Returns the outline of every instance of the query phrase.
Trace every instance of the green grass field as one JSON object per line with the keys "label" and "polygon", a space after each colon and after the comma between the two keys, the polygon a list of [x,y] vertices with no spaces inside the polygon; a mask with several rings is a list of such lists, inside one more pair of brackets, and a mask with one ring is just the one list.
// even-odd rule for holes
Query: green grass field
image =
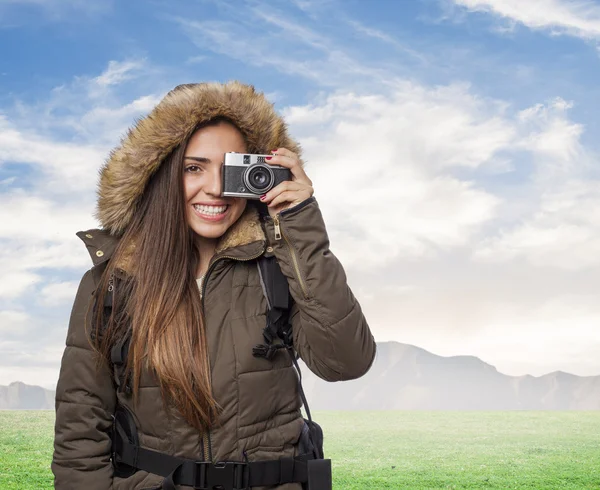
{"label": "green grass field", "polygon": [[[335,490],[385,489],[600,489],[600,412],[320,412],[313,416],[324,427],[326,456],[333,459],[334,485]],[[0,411],[0,490],[32,490],[53,489],[52,476],[49,466],[52,455],[53,425],[54,412],[50,411]]]}

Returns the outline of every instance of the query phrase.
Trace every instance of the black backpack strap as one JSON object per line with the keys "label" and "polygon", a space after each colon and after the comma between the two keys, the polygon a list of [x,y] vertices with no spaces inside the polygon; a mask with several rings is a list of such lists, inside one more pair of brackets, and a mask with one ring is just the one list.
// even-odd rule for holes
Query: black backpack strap
{"label": "black backpack strap", "polygon": [[132,394],[132,383],[131,376],[128,376],[126,372],[126,366],[131,337],[131,333],[129,332],[121,339],[114,344],[111,350],[111,360],[116,369],[117,379],[118,391],[128,394]]}
{"label": "black backpack strap", "polygon": [[[116,373],[115,382],[117,385],[118,391],[130,394],[132,389],[130,376],[126,376],[125,370],[131,337],[131,333],[129,329],[123,337],[114,344],[111,349],[111,362],[115,367]],[[114,305],[114,294],[119,282],[114,275],[110,275],[108,282],[108,288],[104,296],[103,311],[105,323],[110,318]],[[101,276],[107,267],[108,261],[94,267],[92,270],[94,275],[94,281],[97,290]],[[99,340],[101,340],[106,328],[106,324],[98,328]],[[97,302],[94,306],[94,311],[93,318],[96,319],[96,308],[98,307]],[[96,329],[92,328],[92,341],[94,337]]]}
{"label": "black backpack strap", "polygon": [[[259,275],[264,294],[268,304],[267,321],[263,333],[265,344],[260,344],[254,347],[253,352],[254,357],[263,357],[270,361],[279,349],[291,349],[293,345],[292,329],[288,319],[291,307],[291,301],[287,279],[283,274],[275,257],[261,256],[257,262]],[[272,343],[277,339],[282,339],[280,343]]]}
{"label": "black backpack strap", "polygon": [[[323,459],[323,435],[321,427],[313,421],[308,403],[302,385],[302,376],[296,353],[293,347],[293,333],[291,324],[289,320],[292,301],[289,292],[289,284],[278,263],[275,256],[262,256],[258,259],[257,264],[262,287],[268,305],[267,324],[263,332],[264,343],[253,347],[253,356],[258,357],[263,357],[269,360],[281,349],[286,349],[298,374],[298,383],[299,391],[308,419],[307,423],[309,430],[315,459]],[[282,343],[272,343],[277,338],[281,339]]]}
{"label": "black backpack strap", "polygon": [[[141,447],[133,442],[125,431],[115,429],[113,445],[119,449],[113,456],[117,465],[125,472],[128,467],[135,471],[141,470],[164,477],[162,490],[176,490],[177,485],[185,485],[197,489],[243,490],[249,488],[278,485],[289,483],[308,483],[315,473],[313,466],[308,464],[315,458],[311,453],[297,456],[265,461],[247,462],[223,462],[195,461],[174,456]],[[328,490],[323,486],[314,486],[315,490]],[[330,460],[326,460],[328,465],[330,466]]]}
{"label": "black backpack strap", "polygon": [[162,490],[176,490],[178,485],[184,485],[201,490],[245,490],[257,487],[268,487],[290,483],[301,483],[308,490],[331,490],[331,460],[317,459],[312,451],[295,456],[263,461],[244,462],[230,461],[218,462],[190,460],[154,450],[140,447],[135,420],[128,408],[119,405],[115,413],[112,430],[112,448],[111,457],[116,476],[129,477],[139,470],[165,477],[162,484]]}

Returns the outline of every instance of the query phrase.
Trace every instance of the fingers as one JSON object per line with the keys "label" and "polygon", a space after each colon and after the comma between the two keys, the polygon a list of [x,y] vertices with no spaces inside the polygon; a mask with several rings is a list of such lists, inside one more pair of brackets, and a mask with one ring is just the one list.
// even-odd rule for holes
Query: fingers
{"label": "fingers", "polygon": [[261,201],[268,203],[276,197],[283,192],[298,191],[302,190],[306,186],[296,181],[284,181],[272,189],[263,196],[261,196]]}
{"label": "fingers", "polygon": [[298,160],[298,158],[297,154],[283,147],[270,151],[273,153],[297,160]]}
{"label": "fingers", "polygon": [[265,158],[270,165],[278,165],[287,168],[291,171],[293,180],[307,185],[312,186],[312,182],[308,177],[301,165],[298,156],[293,152],[285,148],[280,148],[272,150],[273,156]]}
{"label": "fingers", "polygon": [[306,190],[300,191],[283,191],[278,195],[267,205],[271,208],[275,208],[283,204],[289,204],[285,207],[290,207],[301,202],[310,197],[310,193]]}
{"label": "fingers", "polygon": [[271,207],[275,207],[285,202],[290,203],[290,206],[299,203],[313,195],[314,191],[312,186],[296,181],[284,181],[261,197],[261,201],[268,204]]}
{"label": "fingers", "polygon": [[312,181],[309,179],[301,165],[297,154],[285,148],[279,148],[271,151],[273,155],[266,160],[269,164],[276,165],[290,169],[292,176],[292,180],[283,182],[261,197],[261,201],[268,204],[269,212],[272,215],[300,203],[309,198],[314,194],[314,190],[312,186]]}

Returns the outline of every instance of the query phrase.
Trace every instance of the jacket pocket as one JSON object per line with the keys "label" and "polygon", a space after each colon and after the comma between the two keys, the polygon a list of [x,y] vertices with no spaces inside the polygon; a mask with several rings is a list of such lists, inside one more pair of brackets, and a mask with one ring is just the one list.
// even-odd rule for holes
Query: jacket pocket
{"label": "jacket pocket", "polygon": [[284,446],[261,446],[248,450],[246,453],[250,461],[263,461],[277,459],[281,457],[284,453]]}

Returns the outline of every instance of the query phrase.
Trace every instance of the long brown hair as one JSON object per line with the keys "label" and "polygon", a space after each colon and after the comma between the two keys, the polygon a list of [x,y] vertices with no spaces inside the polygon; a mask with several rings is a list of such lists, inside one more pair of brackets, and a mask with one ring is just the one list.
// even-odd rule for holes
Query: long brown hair
{"label": "long brown hair", "polygon": [[[112,313],[109,318],[104,318],[105,313],[103,307],[97,308],[92,332],[96,349],[104,360],[109,360],[112,346],[130,332],[131,338],[125,373],[131,375],[134,404],[138,398],[142,370],[147,367],[158,378],[163,399],[174,403],[188,423],[200,430],[206,429],[217,421],[219,408],[212,395],[206,331],[201,310],[201,302],[195,277],[199,259],[198,252],[194,244],[194,233],[187,224],[183,182],[184,174],[183,160],[189,137],[169,155],[150,180],[130,224],[123,235],[103,275],[97,290],[96,305],[103,305],[111,276],[122,277],[115,285]],[[116,267],[126,259],[133,269],[133,273],[124,274]],[[234,123],[224,118],[216,118],[200,125],[197,129],[222,122]]]}

